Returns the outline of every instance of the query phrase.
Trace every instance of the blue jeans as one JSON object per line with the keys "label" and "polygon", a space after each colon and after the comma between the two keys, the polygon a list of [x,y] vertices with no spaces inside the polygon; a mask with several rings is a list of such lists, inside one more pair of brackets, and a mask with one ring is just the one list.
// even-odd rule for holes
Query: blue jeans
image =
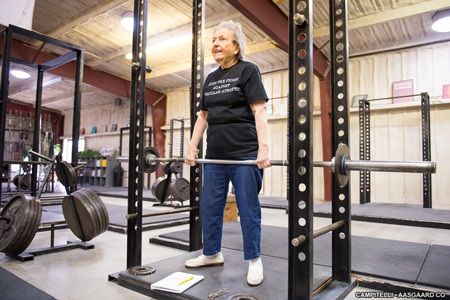
{"label": "blue jeans", "polygon": [[214,255],[221,251],[223,220],[229,186],[229,182],[231,181],[235,190],[236,200],[240,218],[244,249],[244,260],[259,258],[260,254],[261,226],[261,208],[258,195],[262,185],[263,170],[259,169],[256,165],[204,164],[204,168],[203,187],[201,197],[200,209],[202,221],[203,239],[203,255]]}

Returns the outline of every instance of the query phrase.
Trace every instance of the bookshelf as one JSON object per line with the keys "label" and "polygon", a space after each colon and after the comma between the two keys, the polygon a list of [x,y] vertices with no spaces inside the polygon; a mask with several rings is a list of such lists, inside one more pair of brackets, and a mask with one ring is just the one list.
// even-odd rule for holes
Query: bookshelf
{"label": "bookshelf", "polygon": [[82,186],[109,186],[112,181],[112,176],[111,172],[107,172],[108,169],[111,169],[111,165],[115,165],[116,160],[115,157],[91,157],[87,158],[80,158],[80,163],[85,164],[84,170],[80,170],[78,178],[78,183]]}

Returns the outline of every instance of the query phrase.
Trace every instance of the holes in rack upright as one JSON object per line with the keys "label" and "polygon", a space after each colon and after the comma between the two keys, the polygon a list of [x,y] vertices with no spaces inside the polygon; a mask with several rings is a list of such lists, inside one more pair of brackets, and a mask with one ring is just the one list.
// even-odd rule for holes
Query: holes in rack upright
{"label": "holes in rack upright", "polygon": [[307,7],[307,3],[304,1],[300,1],[297,5],[297,9],[299,12],[303,12]]}
{"label": "holes in rack upright", "polygon": [[302,116],[301,114],[298,121],[300,125],[302,125],[306,123],[307,119],[307,118],[306,116],[302,114]]}
{"label": "holes in rack upright", "polygon": [[300,33],[297,38],[297,39],[299,43],[303,43],[307,38],[307,35],[304,33]]}
{"label": "holes in rack upright", "polygon": [[302,149],[298,152],[298,154],[299,158],[303,158],[306,157],[306,150]]}
{"label": "holes in rack upright", "polygon": [[306,208],[306,202],[302,200],[300,201],[299,201],[298,205],[299,209],[303,210],[304,209]]}
{"label": "holes in rack upright", "polygon": [[306,49],[300,49],[298,52],[298,56],[300,59],[304,59],[307,55],[307,53]]}
{"label": "holes in rack upright", "polygon": [[306,256],[304,252],[300,252],[298,255],[298,259],[302,262],[306,260]]}

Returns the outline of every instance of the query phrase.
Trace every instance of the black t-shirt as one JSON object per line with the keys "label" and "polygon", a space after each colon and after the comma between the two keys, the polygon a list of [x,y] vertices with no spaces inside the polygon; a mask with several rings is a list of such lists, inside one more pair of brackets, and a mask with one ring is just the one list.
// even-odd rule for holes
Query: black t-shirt
{"label": "black t-shirt", "polygon": [[269,100],[261,80],[261,76],[257,66],[252,63],[243,61],[239,61],[238,63],[227,69],[218,68],[209,74],[206,79],[204,84],[202,96],[200,102],[200,109],[208,112],[207,123],[208,121],[206,158],[211,159],[244,159],[253,156],[257,156],[258,144],[254,115],[249,105],[258,100]]}

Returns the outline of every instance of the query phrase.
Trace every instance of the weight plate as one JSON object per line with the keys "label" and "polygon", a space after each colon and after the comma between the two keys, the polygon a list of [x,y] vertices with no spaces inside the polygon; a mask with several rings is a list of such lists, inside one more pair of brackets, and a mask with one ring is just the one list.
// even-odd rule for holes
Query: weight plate
{"label": "weight plate", "polygon": [[165,174],[168,175],[172,172],[171,167],[171,163],[164,163],[163,167],[164,171]]}
{"label": "weight plate", "polygon": [[172,173],[177,174],[181,174],[183,170],[183,163],[175,162],[174,162],[170,164],[170,168],[172,172]]}
{"label": "weight plate", "polygon": [[[162,176],[162,177],[157,178],[153,184],[151,190],[153,194],[157,200],[163,203],[169,196],[170,195],[169,184],[167,184],[167,181],[166,177]],[[165,197],[164,198],[164,199],[161,198]]]}
{"label": "weight plate", "polygon": [[175,180],[171,182],[170,187],[171,194],[173,195],[174,199],[182,202],[190,199],[190,185],[188,180],[182,177],[180,177],[175,179]]}
{"label": "weight plate", "polygon": [[335,170],[334,172],[335,174],[335,179],[338,184],[340,187],[344,187],[348,184],[349,178],[349,176],[345,168],[345,160],[350,158],[349,154],[349,150],[348,146],[342,143],[340,143],[337,149],[335,156],[334,166]]}
{"label": "weight plate", "polygon": [[147,157],[148,158],[158,158],[160,157],[158,151],[154,148],[149,146],[144,148],[144,155],[143,153],[144,161],[144,172],[148,173],[152,173],[156,171],[156,169],[159,165],[159,162],[154,162],[148,161]]}
{"label": "weight plate", "polygon": [[19,179],[20,181],[20,189],[28,189],[30,185],[31,179],[31,175],[29,174],[25,174],[21,175],[16,175],[13,179],[13,184],[17,187],[19,187]]}
{"label": "weight plate", "polygon": [[152,267],[148,266],[138,266],[130,268],[126,271],[132,275],[148,275],[152,274],[156,272],[156,269]]}
{"label": "weight plate", "polygon": [[11,244],[14,249],[13,243],[20,242],[26,232],[22,228],[27,224],[29,215],[31,211],[30,208],[30,204],[28,203],[28,199],[25,195],[20,193],[15,195],[6,205],[2,211],[0,221],[1,219],[1,223],[0,250],[3,252],[10,252]]}
{"label": "weight plate", "polygon": [[94,216],[94,212],[92,208],[85,204],[80,195],[74,193],[71,195],[65,196],[63,200],[62,207],[66,222],[68,226],[74,234],[76,236],[84,242],[90,240],[95,237],[98,231],[97,224]]}
{"label": "weight plate", "polygon": [[93,213],[93,217],[95,221],[96,234],[95,237],[99,235],[104,227],[102,214],[100,212],[91,195],[87,193],[86,189],[81,189],[71,194],[75,194],[80,196],[82,200],[87,205],[92,209]]}
{"label": "weight plate", "polygon": [[259,300],[258,298],[252,295],[240,294],[236,295],[234,295],[229,297],[228,300]]}
{"label": "weight plate", "polygon": [[109,223],[109,215],[107,210],[106,207],[101,199],[98,195],[94,190],[87,188],[83,188],[85,189],[81,189],[88,195],[89,195],[91,200],[95,206],[96,206],[100,216],[102,226],[101,227],[99,233],[100,234],[106,231],[108,227]]}
{"label": "weight plate", "polygon": [[95,229],[96,227],[97,231],[94,237],[96,237],[100,235],[100,233],[103,233],[103,228],[105,227],[104,222],[102,215],[99,210],[92,197],[87,191],[86,189],[82,189],[77,191],[82,198],[86,205],[90,205],[88,206],[91,207],[93,214],[92,216],[95,224]]}
{"label": "weight plate", "polygon": [[88,218],[82,222],[89,222],[86,220],[92,220],[93,224],[82,224],[82,226],[89,227],[87,228],[91,227],[95,230],[94,231],[93,235],[88,239],[90,240],[94,238],[99,235],[101,223],[100,225],[99,221],[99,217],[96,208],[93,204],[89,199],[88,199],[89,198],[79,191],[77,191],[71,194],[78,199],[88,210],[92,218]]}
{"label": "weight plate", "polygon": [[71,187],[75,185],[77,181],[77,175],[74,168],[70,163],[63,161],[62,164],[66,170],[67,181],[69,185],[69,187]]}
{"label": "weight plate", "polygon": [[35,200],[32,196],[25,196],[27,199],[27,207],[28,205],[27,214],[28,218],[25,219],[25,224],[23,224],[23,229],[21,235],[19,230],[15,239],[11,242],[7,248],[3,250],[5,253],[12,254],[20,254],[29,246],[33,239],[39,227],[42,212],[40,202]]}
{"label": "weight plate", "polygon": [[97,206],[101,216],[102,216],[104,227],[100,232],[100,234],[106,231],[108,227],[109,223],[109,215],[107,210],[106,207],[101,199],[95,191],[91,189],[86,189],[86,190],[91,196],[93,201]]}
{"label": "weight plate", "polygon": [[30,197],[27,203],[28,207],[27,212],[27,217],[24,222],[23,230],[16,232],[16,236],[14,240],[9,244],[7,248],[3,250],[5,253],[12,254],[16,255],[22,253],[29,245],[32,241],[39,227],[41,214],[41,210],[39,202]]}
{"label": "weight plate", "polygon": [[56,173],[61,183],[67,188],[69,188],[75,185],[76,183],[77,178],[75,170],[71,164],[67,162],[63,161],[59,163],[61,168],[56,167]]}
{"label": "weight plate", "polygon": [[101,210],[102,211],[104,216],[105,226],[104,230],[105,232],[108,228],[109,224],[109,214],[107,209],[104,203],[99,196],[95,191],[92,191],[95,196],[97,200],[96,204],[97,203],[100,206]]}
{"label": "weight plate", "polygon": [[38,229],[41,220],[42,212],[40,202],[34,198],[18,192],[4,207],[0,215],[0,251],[10,254],[16,255],[22,253],[31,243]]}

